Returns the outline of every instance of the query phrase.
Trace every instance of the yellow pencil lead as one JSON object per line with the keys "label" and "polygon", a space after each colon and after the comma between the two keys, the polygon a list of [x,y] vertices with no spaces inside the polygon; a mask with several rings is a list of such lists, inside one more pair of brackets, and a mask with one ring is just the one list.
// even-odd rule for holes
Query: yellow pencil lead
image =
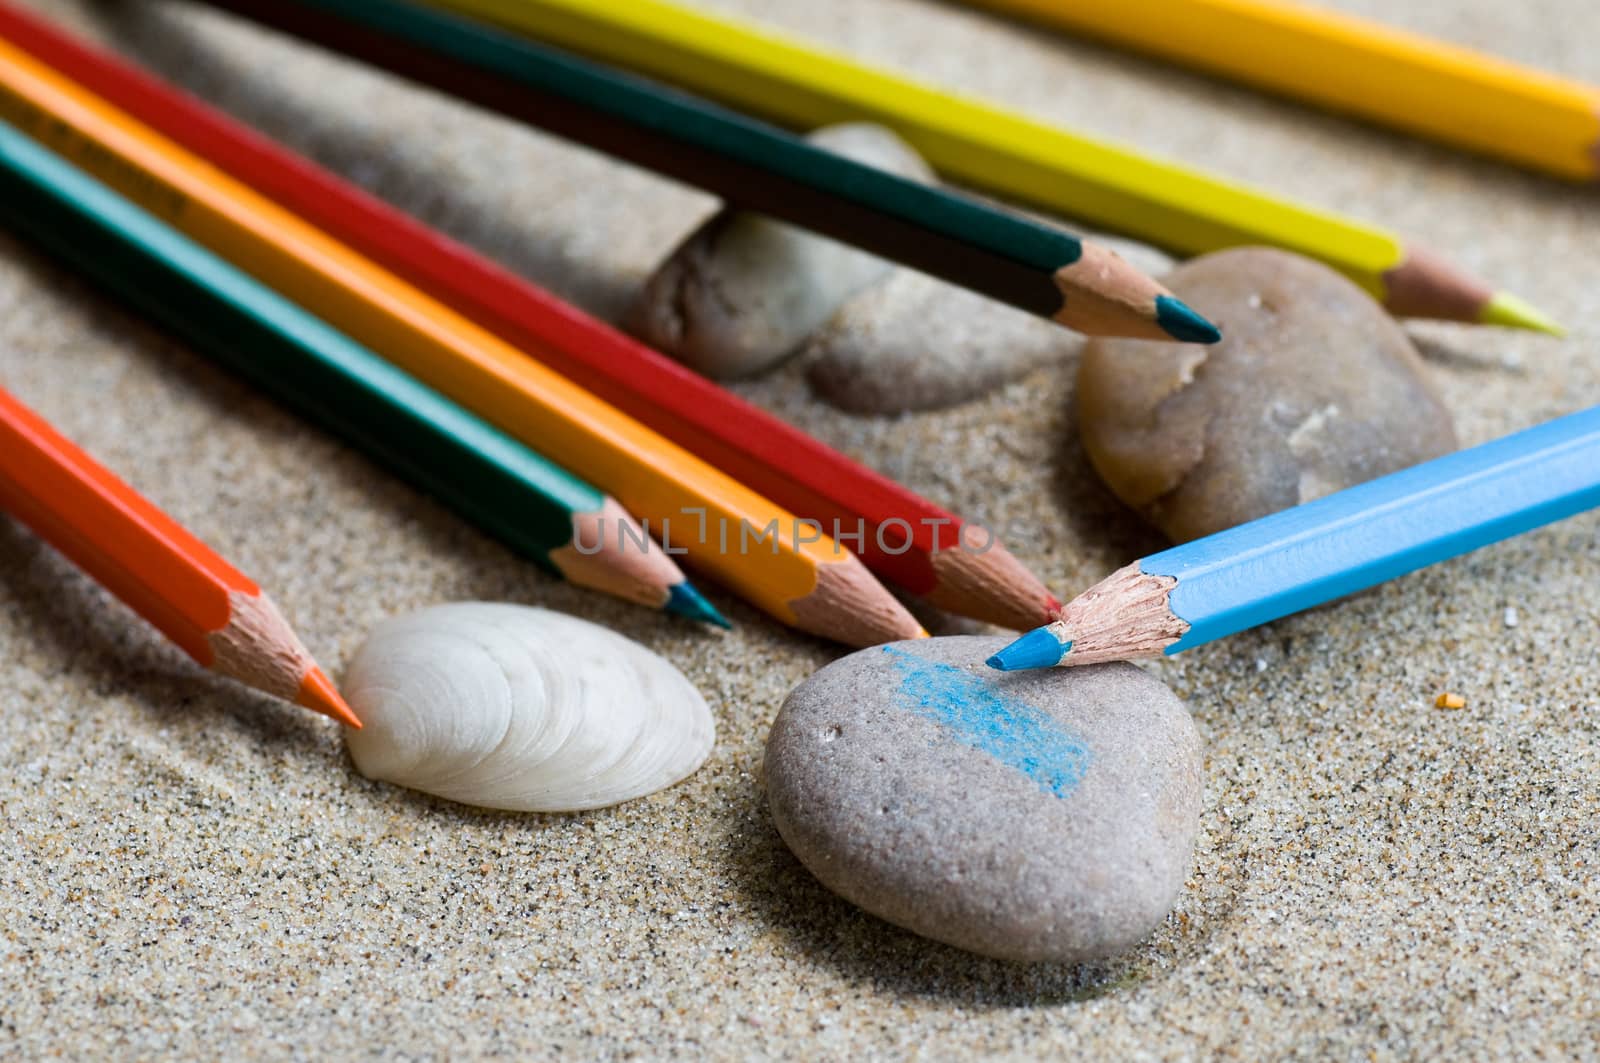
{"label": "yellow pencil lead", "polygon": [[1516,295],[1504,291],[1496,292],[1480,311],[1479,323],[1541,332],[1559,337],[1566,336],[1567,330],[1534,306]]}

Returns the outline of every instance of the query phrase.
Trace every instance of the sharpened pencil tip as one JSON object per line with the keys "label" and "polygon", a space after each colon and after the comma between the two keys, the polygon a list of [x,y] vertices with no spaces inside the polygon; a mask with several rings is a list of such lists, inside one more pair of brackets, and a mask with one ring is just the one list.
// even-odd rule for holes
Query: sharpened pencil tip
{"label": "sharpened pencil tip", "polygon": [[1050,667],[1056,665],[1070,648],[1070,643],[1063,645],[1047,627],[1039,627],[1027,633],[989,658],[986,663],[989,667],[1003,671],[1015,671]]}
{"label": "sharpened pencil tip", "polygon": [[1534,306],[1521,298],[1508,292],[1496,292],[1479,312],[1479,323],[1536,331],[1560,337],[1567,335],[1567,330]]}
{"label": "sharpened pencil tip", "polygon": [[1180,300],[1170,295],[1156,296],[1157,320],[1158,325],[1171,336],[1181,341],[1214,345],[1222,339],[1221,332],[1217,327]]}
{"label": "sharpened pencil tip", "polygon": [[732,625],[696,588],[687,582],[680,582],[669,587],[669,596],[663,608],[666,612],[731,630]]}
{"label": "sharpened pencil tip", "polygon": [[320,668],[313,668],[303,677],[300,689],[295,700],[297,704],[330,717],[344,725],[356,729],[361,729],[363,725],[338,692],[331,681]]}

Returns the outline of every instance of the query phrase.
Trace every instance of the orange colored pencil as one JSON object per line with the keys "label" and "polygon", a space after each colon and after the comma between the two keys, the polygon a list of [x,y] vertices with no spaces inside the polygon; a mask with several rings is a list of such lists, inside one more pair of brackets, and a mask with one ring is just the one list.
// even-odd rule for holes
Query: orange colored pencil
{"label": "orange colored pencil", "polygon": [[257,585],[4,390],[0,388],[0,505],[46,540],[205,667],[264,692],[324,714],[357,729],[359,721],[270,600]]}
{"label": "orange colored pencil", "polygon": [[649,429],[393,274],[143,125],[93,93],[0,39],[0,119],[307,311],[417,379],[606,492],[707,572],[779,620],[818,635],[860,647],[927,634],[858,559],[832,538]]}

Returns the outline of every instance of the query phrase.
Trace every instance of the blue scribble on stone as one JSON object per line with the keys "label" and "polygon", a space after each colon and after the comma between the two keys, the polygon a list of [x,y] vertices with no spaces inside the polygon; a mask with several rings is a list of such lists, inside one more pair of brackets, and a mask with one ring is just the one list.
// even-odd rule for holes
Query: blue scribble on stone
{"label": "blue scribble on stone", "polygon": [[1042,791],[1064,799],[1077,788],[1093,757],[1087,745],[1042,710],[1002,695],[992,680],[944,663],[929,661],[891,646],[883,647],[901,676],[899,692],[907,709],[943,727],[960,742],[1028,775]]}

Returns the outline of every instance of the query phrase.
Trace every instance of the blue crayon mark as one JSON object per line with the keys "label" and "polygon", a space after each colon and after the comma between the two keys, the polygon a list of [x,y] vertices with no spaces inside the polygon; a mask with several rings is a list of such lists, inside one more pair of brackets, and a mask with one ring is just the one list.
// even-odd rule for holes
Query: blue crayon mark
{"label": "blue crayon mark", "polygon": [[1028,775],[1043,791],[1062,799],[1071,795],[1093,759],[1088,747],[1043,711],[1003,695],[990,680],[946,664],[928,661],[892,646],[883,647],[902,677],[899,690],[908,709],[946,729],[960,742]]}

